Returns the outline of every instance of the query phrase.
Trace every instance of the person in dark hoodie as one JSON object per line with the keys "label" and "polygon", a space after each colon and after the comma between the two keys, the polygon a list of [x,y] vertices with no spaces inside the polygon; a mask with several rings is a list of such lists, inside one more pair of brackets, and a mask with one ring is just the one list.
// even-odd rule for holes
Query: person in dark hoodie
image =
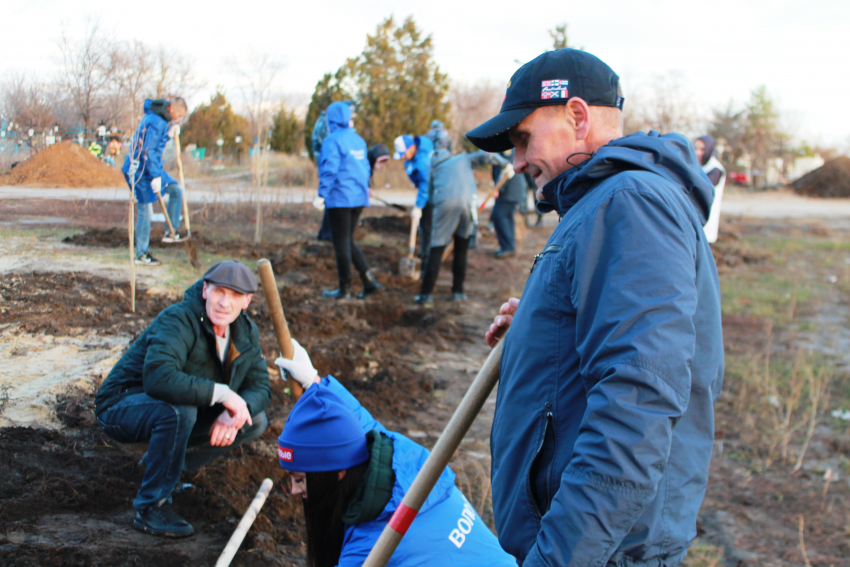
{"label": "person in dark hoodie", "polygon": [[709,243],[715,243],[718,237],[721,202],[726,180],[726,170],[715,156],[715,139],[709,135],[704,135],[694,140],[694,148],[696,155],[703,170],[715,188],[714,198],[708,219],[704,227]]}
{"label": "person in dark hoodie", "polygon": [[258,328],[244,312],[258,287],[251,270],[233,259],[214,264],[197,283],[186,290],[183,301],[164,310],[139,337],[113,368],[99,389],[95,399],[95,413],[99,426],[110,438],[122,443],[148,442],[148,450],[143,460],[146,469],[133,506],[136,511],[133,527],[146,533],[170,537],[185,537],[194,533],[193,527],[171,509],[171,495],[182,472],[194,472],[214,459],[241,445],[259,438],[268,425],[265,410],[271,400],[268,371],[259,340]]}
{"label": "person in dark hoodie", "polygon": [[[176,97],[170,100],[160,99],[154,100],[146,99],[144,103],[144,115],[134,135],[131,146],[122,169],[126,180],[131,189],[135,189],[135,194],[138,204],[138,214],[135,232],[135,243],[136,263],[144,265],[161,265],[159,260],[150,255],[149,250],[151,217],[153,213],[153,203],[157,201],[160,192],[168,196],[167,214],[177,232],[182,211],[183,189],[163,168],[162,160],[163,152],[168,141],[180,129],[178,124],[188,111],[184,98]],[[180,234],[170,234],[166,228],[166,233],[162,240],[167,243],[181,242]],[[170,122],[175,124],[169,127]]]}
{"label": "person in dark hoodie", "polygon": [[704,229],[714,190],[702,171],[689,140],[679,134],[637,133],[622,138],[622,103],[617,75],[603,61],[584,51],[562,49],[543,54],[520,68],[511,78],[500,114],[466,134],[475,145],[490,152],[516,148],[514,167],[517,174],[530,173],[537,183],[538,210],[555,211],[562,218],[533,263],[521,300],[510,299],[486,335],[492,347],[507,325],[500,365],[500,381],[491,436],[493,510],[501,545],[524,566],[677,566],[685,559],[690,542],[696,537],[696,517],[706,490],[714,433],[713,405],[722,385],[724,364],[718,275]]}
{"label": "person in dark hoodie", "polygon": [[363,290],[357,297],[364,298],[382,289],[369,268],[361,250],[354,241],[354,235],[363,207],[369,206],[369,187],[370,169],[365,141],[357,134],[351,124],[351,108],[347,102],[336,102],[330,105],[327,112],[330,134],[323,140],[318,168],[319,184],[318,194],[323,199],[330,221],[337,266],[339,285],[337,289],[324,292],[323,296],[334,299],[350,299],[352,278],[351,267],[352,260],[363,282]]}

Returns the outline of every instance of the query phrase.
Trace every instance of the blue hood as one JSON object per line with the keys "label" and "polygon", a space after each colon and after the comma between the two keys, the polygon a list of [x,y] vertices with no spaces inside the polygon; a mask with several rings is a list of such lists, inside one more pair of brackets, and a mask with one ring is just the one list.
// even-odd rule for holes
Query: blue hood
{"label": "blue hood", "polygon": [[332,133],[340,129],[344,129],[349,127],[349,123],[351,119],[351,108],[347,102],[335,102],[328,107],[327,114],[330,132]]}
{"label": "blue hood", "polygon": [[548,202],[538,202],[538,209],[542,212],[557,211],[561,217],[591,189],[605,179],[625,171],[647,171],[658,175],[678,185],[688,196],[704,224],[707,220],[714,197],[714,188],[702,170],[692,146],[684,136],[675,133],[662,135],[653,130],[648,133],[637,133],[613,140],[601,148],[589,159],[577,166],[562,173],[544,186],[543,193]]}

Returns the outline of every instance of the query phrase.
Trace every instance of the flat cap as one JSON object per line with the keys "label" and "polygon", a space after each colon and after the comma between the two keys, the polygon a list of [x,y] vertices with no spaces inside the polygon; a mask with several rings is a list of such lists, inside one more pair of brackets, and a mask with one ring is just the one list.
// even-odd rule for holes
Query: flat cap
{"label": "flat cap", "polygon": [[204,275],[203,280],[208,283],[228,288],[243,294],[252,294],[256,292],[258,288],[256,279],[252,272],[245,266],[236,260],[226,260],[217,263],[210,267]]}

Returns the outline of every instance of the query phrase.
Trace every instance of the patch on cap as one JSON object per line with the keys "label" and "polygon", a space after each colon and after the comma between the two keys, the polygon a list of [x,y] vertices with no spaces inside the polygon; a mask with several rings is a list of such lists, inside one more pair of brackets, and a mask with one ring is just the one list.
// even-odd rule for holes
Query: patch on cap
{"label": "patch on cap", "polygon": [[280,447],[279,445],[278,450],[278,455],[280,460],[287,462],[293,462],[294,453],[292,449],[288,448]]}
{"label": "patch on cap", "polygon": [[551,80],[545,80],[541,82],[541,100],[560,99],[567,99],[569,95],[568,87],[569,81],[565,79],[555,79]]}

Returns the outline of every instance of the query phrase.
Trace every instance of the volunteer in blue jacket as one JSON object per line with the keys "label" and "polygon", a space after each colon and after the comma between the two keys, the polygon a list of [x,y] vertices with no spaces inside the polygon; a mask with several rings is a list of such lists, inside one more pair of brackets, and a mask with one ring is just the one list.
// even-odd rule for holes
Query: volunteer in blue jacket
{"label": "volunteer in blue jacket", "polygon": [[364,298],[376,292],[382,288],[369,269],[362,251],[354,241],[354,235],[363,207],[369,206],[369,185],[370,171],[366,143],[355,131],[351,124],[351,108],[348,102],[335,102],[329,106],[327,114],[330,133],[322,142],[318,169],[319,185],[318,194],[323,199],[330,220],[339,281],[339,288],[324,292],[325,297],[336,299],[347,299],[351,297],[350,289],[352,280],[351,266],[352,260],[363,282],[363,290],[358,297]]}
{"label": "volunteer in blue jacket", "polygon": [[562,219],[534,261],[520,301],[510,299],[488,333],[488,340],[512,319],[504,341],[498,395],[491,435],[493,508],[501,545],[524,566],[673,566],[681,564],[696,533],[696,517],[706,490],[714,432],[713,404],[721,388],[724,367],[718,275],[704,229],[714,193],[687,139],[678,134],[638,133],[622,138],[622,105],[617,76],[606,64],[587,52],[565,49],[545,53],[519,69],[512,77],[499,115],[466,134],[475,145],[490,152],[516,148],[514,171],[531,174],[537,184],[538,209],[557,212]]}
{"label": "volunteer in blue jacket", "polygon": [[[305,391],[290,413],[279,438],[278,461],[290,474],[290,494],[302,496],[307,528],[307,565],[314,567],[360,567],[427,458],[428,451],[399,433],[388,431],[332,376],[320,379],[305,349],[294,340],[294,360],[277,359],[276,363],[302,385]],[[455,484],[455,473],[446,468],[389,562],[389,566],[438,565],[515,567],[515,560],[500,548],[499,543]]]}
{"label": "volunteer in blue jacket", "polygon": [[[144,115],[135,134],[122,170],[129,186],[133,188],[133,177],[135,186],[135,193],[138,204],[138,214],[135,232],[135,243],[136,263],[146,265],[158,265],[162,263],[149,254],[150,229],[153,205],[161,191],[169,197],[167,212],[176,232],[179,226],[180,216],[182,212],[183,188],[163,168],[162,160],[163,152],[168,141],[175,133],[179,133],[179,123],[188,111],[184,98],[176,97],[169,101],[164,99],[146,99],[144,103]],[[162,241],[168,243],[180,242],[182,238],[177,234],[169,234],[167,229]],[[169,122],[174,124],[170,129]]]}
{"label": "volunteer in blue jacket", "polygon": [[423,273],[428,260],[428,255],[430,251],[433,216],[433,205],[429,199],[429,184],[431,165],[431,156],[434,149],[432,140],[427,136],[417,136],[403,135],[397,137],[394,142],[395,151],[393,159],[405,159],[405,170],[410,180],[417,189],[417,194],[414,207],[411,212],[411,217],[414,223],[418,221],[421,238],[421,250],[420,255],[422,259]]}

